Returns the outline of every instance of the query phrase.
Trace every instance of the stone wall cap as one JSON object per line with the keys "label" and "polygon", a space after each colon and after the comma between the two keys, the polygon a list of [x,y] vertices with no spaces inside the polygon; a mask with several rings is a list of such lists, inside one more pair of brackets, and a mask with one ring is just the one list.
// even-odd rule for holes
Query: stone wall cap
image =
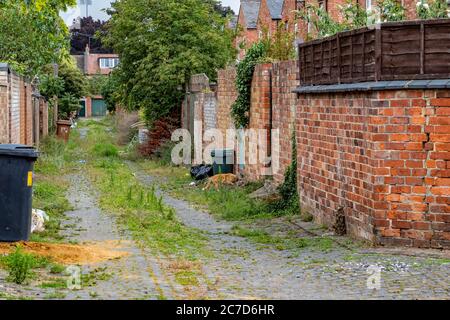
{"label": "stone wall cap", "polygon": [[300,94],[313,93],[351,92],[354,91],[373,91],[392,90],[415,89],[450,89],[450,79],[435,79],[433,80],[406,80],[384,81],[378,81],[354,83],[342,84],[320,85],[301,86],[296,88],[292,92]]}

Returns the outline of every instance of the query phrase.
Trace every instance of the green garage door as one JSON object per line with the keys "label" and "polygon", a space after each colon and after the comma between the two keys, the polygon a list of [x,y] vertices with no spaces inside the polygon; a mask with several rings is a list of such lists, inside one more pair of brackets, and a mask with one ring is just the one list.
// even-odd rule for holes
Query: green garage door
{"label": "green garage door", "polygon": [[105,102],[103,99],[93,99],[92,102],[92,116],[94,117],[105,116],[106,114],[106,110],[107,110]]}
{"label": "green garage door", "polygon": [[79,117],[85,117],[86,115],[86,111],[85,102],[86,101],[82,100],[80,102],[80,108],[78,114]]}

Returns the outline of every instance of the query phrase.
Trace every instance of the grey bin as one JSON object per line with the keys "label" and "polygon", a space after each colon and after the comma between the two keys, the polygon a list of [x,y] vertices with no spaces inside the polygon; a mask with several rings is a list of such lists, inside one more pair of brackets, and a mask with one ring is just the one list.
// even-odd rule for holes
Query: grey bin
{"label": "grey bin", "polygon": [[0,241],[4,242],[27,241],[30,235],[31,225],[32,198],[33,170],[34,164],[38,157],[38,154],[34,148],[22,145],[0,144]]}
{"label": "grey bin", "polygon": [[213,162],[213,171],[214,175],[221,174],[234,173],[234,150],[232,149],[216,149],[211,151],[211,155]]}

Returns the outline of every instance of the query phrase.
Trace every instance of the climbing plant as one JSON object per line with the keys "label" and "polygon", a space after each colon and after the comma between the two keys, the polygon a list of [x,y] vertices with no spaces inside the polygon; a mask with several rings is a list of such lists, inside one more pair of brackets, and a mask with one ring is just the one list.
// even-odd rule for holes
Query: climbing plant
{"label": "climbing plant", "polygon": [[298,194],[297,181],[297,152],[295,132],[293,132],[292,137],[292,161],[288,168],[286,169],[284,182],[278,187],[278,189],[281,199],[277,205],[278,210],[286,210],[290,213],[300,213],[300,203]]}
{"label": "climbing plant", "polygon": [[265,58],[267,52],[267,48],[264,43],[258,42],[249,49],[244,59],[237,65],[237,72],[236,85],[238,96],[232,107],[231,113],[237,128],[248,126],[249,121],[250,100],[251,94],[251,84],[255,66]]}
{"label": "climbing plant", "polygon": [[446,0],[420,0],[417,4],[416,8],[417,14],[420,19],[427,19],[448,18],[448,5]]}
{"label": "climbing plant", "polygon": [[395,0],[379,0],[377,3],[377,8],[379,12],[381,22],[397,21],[401,21],[406,19],[406,11],[405,9],[399,1]]}

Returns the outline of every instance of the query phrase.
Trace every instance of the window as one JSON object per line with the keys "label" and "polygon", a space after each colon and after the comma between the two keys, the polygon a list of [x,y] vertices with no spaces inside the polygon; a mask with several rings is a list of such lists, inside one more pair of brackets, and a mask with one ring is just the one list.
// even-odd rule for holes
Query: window
{"label": "window", "polygon": [[112,69],[118,66],[119,62],[119,59],[117,58],[100,58],[99,61],[100,68],[104,69],[109,68],[107,69]]}

